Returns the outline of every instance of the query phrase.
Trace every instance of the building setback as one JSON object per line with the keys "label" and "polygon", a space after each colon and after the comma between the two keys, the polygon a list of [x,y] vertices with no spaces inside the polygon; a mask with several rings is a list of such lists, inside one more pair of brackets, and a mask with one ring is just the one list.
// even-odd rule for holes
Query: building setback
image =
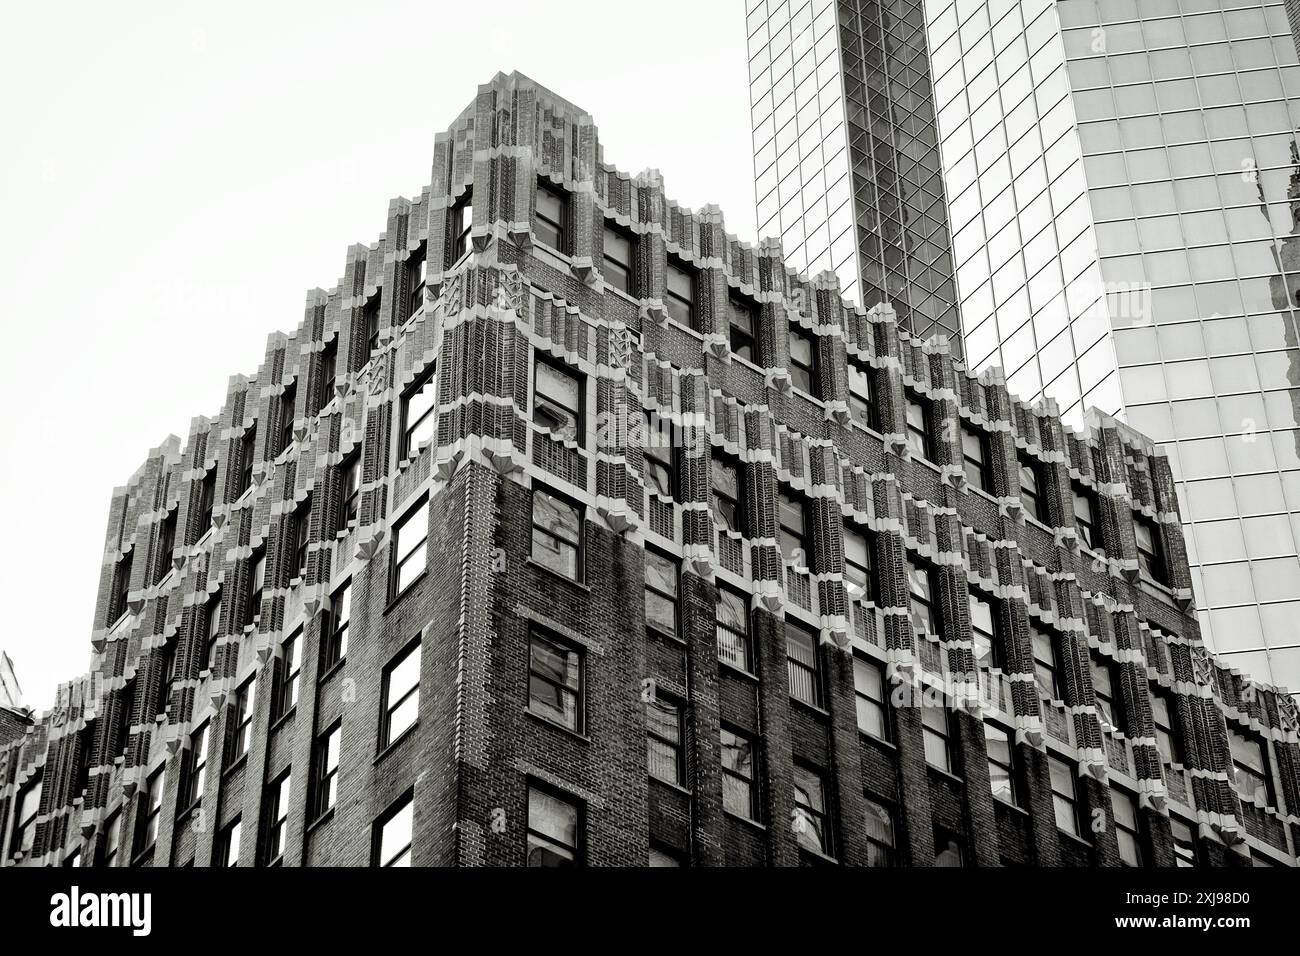
{"label": "building setback", "polygon": [[0,754],[0,857],[6,865],[458,865],[587,864],[1296,865],[1300,751],[1293,700],[1219,665],[1201,645],[1169,464],[1142,435],[1098,412],[1084,435],[1064,429],[1050,400],[1031,407],[1012,397],[995,369],[974,376],[939,338],[923,342],[901,330],[891,309],[847,307],[830,270],[808,279],[787,267],[774,240],[751,247],[727,235],[715,206],[694,213],[668,201],[655,170],[632,177],[605,164],[591,117],[521,75],[497,75],[436,144],[430,185],[416,200],[394,199],[379,243],[351,247],[338,288],[310,291],[298,330],[272,336],[257,375],[232,377],[223,412],[158,447],[112,500],[89,674],[62,687],[58,706]]}

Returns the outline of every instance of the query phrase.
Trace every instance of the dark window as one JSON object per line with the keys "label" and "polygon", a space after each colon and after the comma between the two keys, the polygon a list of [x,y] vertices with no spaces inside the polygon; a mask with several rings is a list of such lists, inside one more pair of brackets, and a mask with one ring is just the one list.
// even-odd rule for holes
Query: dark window
{"label": "dark window", "polygon": [[863,426],[878,430],[878,424],[872,380],[872,373],[869,367],[851,360],[848,365],[848,404],[853,419]]}
{"label": "dark window", "polygon": [[298,695],[298,687],[301,665],[301,656],[302,632],[300,628],[282,642],[282,656],[275,669],[275,680],[272,701],[271,722],[275,723],[293,710],[296,706]]}
{"label": "dark window", "polygon": [[257,427],[255,425],[245,431],[240,445],[240,482],[237,492],[237,497],[247,491],[251,487],[256,450]]}
{"label": "dark window", "polygon": [[790,695],[796,699],[816,707],[821,705],[820,679],[817,649],[817,636],[800,625],[787,621],[785,625],[787,664]]}
{"label": "dark window", "polygon": [[199,803],[203,796],[206,780],[206,766],[208,754],[208,742],[209,724],[206,722],[190,734],[188,749],[185,754],[178,805],[182,813],[192,808]]}
{"label": "dark window", "polygon": [[295,510],[293,519],[295,540],[295,577],[306,579],[306,575],[311,521],[312,499],[309,495],[305,501]]}
{"label": "dark window", "polygon": [[790,373],[794,387],[818,398],[818,377],[816,336],[802,328],[791,325],[790,330]]}
{"label": "dark window", "polygon": [[266,822],[264,859],[267,866],[278,865],[282,860],[286,846],[287,828],[290,805],[291,787],[291,774],[287,770],[281,777],[266,788],[264,812]]}
{"label": "dark window", "polygon": [[1180,868],[1193,868],[1199,866],[1199,856],[1196,836],[1192,826],[1178,818],[1170,817],[1170,823],[1176,858],[1176,866]]}
{"label": "dark window", "polygon": [[256,678],[251,678],[236,690],[228,719],[229,723],[227,753],[224,763],[227,769],[241,759],[247,753],[250,744],[256,691]]}
{"label": "dark window", "polygon": [[528,790],[527,823],[527,867],[563,867],[576,865],[579,861],[579,837],[581,821],[581,809],[577,803],[550,790],[531,783]]}
{"label": "dark window", "polygon": [[1079,816],[1077,786],[1073,770],[1065,761],[1049,755],[1048,759],[1055,817],[1058,828],[1068,833],[1078,836],[1082,833]]}
{"label": "dark window", "polygon": [[1030,627],[1034,661],[1035,675],[1041,697],[1051,701],[1063,700],[1059,679],[1059,661],[1056,636],[1031,623]]}
{"label": "dark window", "polygon": [[473,225],[473,200],[472,191],[467,189],[456,203],[451,212],[450,218],[451,230],[451,255],[453,263],[457,261],[469,251],[471,246],[471,232]]}
{"label": "dark window", "polygon": [[882,740],[888,740],[890,735],[887,705],[887,693],[883,670],[879,664],[874,661],[855,655],[853,662],[854,668],[854,686],[856,702],[856,716],[858,729],[862,732]]}
{"label": "dark window", "polygon": [[282,453],[294,443],[294,427],[296,412],[296,384],[291,384],[284,389],[280,399],[280,439],[277,450]]}
{"label": "dark window", "polygon": [[400,453],[402,461],[417,454],[424,445],[433,440],[437,424],[437,386],[436,364],[429,367],[403,396],[401,408],[402,424],[402,439]]}
{"label": "dark window", "polygon": [[696,293],[696,273],[694,269],[677,260],[669,259],[666,272],[666,307],[671,319],[681,326],[693,329],[695,325]]}
{"label": "dark window", "polygon": [[359,454],[353,454],[340,465],[340,494],[342,503],[339,512],[340,525],[337,531],[344,531],[356,523],[359,513],[361,460]]}
{"label": "dark window", "polygon": [[795,795],[794,828],[799,846],[826,856],[832,856],[834,851],[824,779],[817,770],[796,762],[794,769],[794,787]]}
{"label": "dark window", "polygon": [[849,599],[857,601],[875,600],[875,593],[873,583],[872,558],[872,546],[867,536],[845,524],[843,528],[844,556],[844,575]]}
{"label": "dark window", "polygon": [[1159,532],[1154,523],[1144,516],[1134,515],[1134,529],[1137,547],[1138,562],[1141,573],[1153,581],[1162,584],[1168,584],[1167,571]]}
{"label": "dark window", "polygon": [[256,550],[251,558],[249,599],[245,614],[245,623],[251,624],[256,622],[260,617],[261,608],[265,586],[266,570],[266,555],[263,549]]}
{"label": "dark window", "polygon": [[992,603],[970,592],[969,597],[969,613],[971,625],[973,648],[972,652],[977,669],[983,671],[1002,667],[1001,643],[998,637]]}
{"label": "dark window", "polygon": [[156,553],[157,557],[153,582],[156,584],[172,570],[177,522],[177,511],[171,511],[164,518],[159,527]]}
{"label": "dark window", "polygon": [[991,791],[994,796],[1016,806],[1023,806],[1020,781],[1013,741],[1007,730],[986,722],[984,726]]}
{"label": "dark window", "polygon": [[757,303],[742,294],[732,291],[728,299],[729,343],[731,352],[735,355],[750,361],[757,361],[756,344],[756,331],[760,308]]}
{"label": "dark window", "polygon": [[1244,803],[1272,805],[1271,784],[1266,753],[1263,744],[1259,739],[1229,728],[1228,734],[1234,769],[1234,788]]}
{"label": "dark window", "polygon": [[109,613],[109,624],[113,624],[122,618],[129,610],[129,593],[132,573],[133,549],[124,554],[117,561],[114,568],[114,591]]}
{"label": "dark window", "polygon": [[380,320],[379,309],[379,300],[377,296],[364,306],[361,313],[361,326],[366,346],[366,351],[362,365],[368,362],[371,355],[377,350],[379,343]]}
{"label": "dark window", "polygon": [[215,667],[216,648],[220,635],[222,624],[222,602],[220,590],[209,598],[201,612],[203,616],[202,631],[205,653],[206,666],[209,671]]}
{"label": "dark window", "polygon": [[406,317],[412,316],[423,307],[426,273],[426,260],[425,251],[423,247],[409,256],[406,263],[406,287],[408,292]]}
{"label": "dark window", "polygon": [[741,480],[739,467],[732,462],[715,457],[712,461],[711,472],[712,476],[711,497],[713,518],[718,527],[732,533],[744,534],[743,510],[741,500]]}
{"label": "dark window", "polygon": [[953,768],[950,740],[951,732],[948,710],[944,706],[923,704],[922,709],[923,748],[927,763],[941,770],[952,773]]}
{"label": "dark window", "polygon": [[647,549],[644,553],[645,615],[647,627],[675,636],[678,630],[678,567],[677,562]]}
{"label": "dark window", "polygon": [[931,431],[930,424],[931,413],[929,400],[909,391],[906,396],[906,441],[913,454],[928,460],[933,460],[930,436]]}
{"label": "dark window", "polygon": [[531,556],[534,561],[568,578],[580,581],[582,572],[582,514],[579,507],[540,488],[536,488],[533,495]]}
{"label": "dark window", "polygon": [[69,852],[62,862],[62,867],[74,868],[78,868],[82,866],[81,859],[82,853],[80,847],[76,847]]}
{"label": "dark window", "polygon": [[241,821],[237,818],[222,829],[218,839],[218,844],[214,862],[217,867],[228,868],[237,867],[239,859],[241,831]]}
{"label": "dark window", "polygon": [[896,841],[893,810],[882,803],[867,796],[866,801],[865,829],[867,841],[867,867],[891,867],[896,865]]}
{"label": "dark window", "polygon": [[424,498],[403,516],[394,529],[392,549],[392,563],[390,591],[393,599],[403,594],[424,572],[426,566],[429,517],[429,499]]}
{"label": "dark window", "polygon": [[216,482],[216,467],[205,473],[201,483],[198,528],[200,537],[213,526],[213,516],[215,500]]}
{"label": "dark window", "polygon": [[408,792],[389,808],[375,823],[372,838],[372,865],[380,867],[410,867],[413,827],[413,808],[412,795]]}
{"label": "dark window", "polygon": [[939,828],[935,832],[935,867],[959,868],[965,866],[962,840],[958,834]]}
{"label": "dark window", "polygon": [[103,838],[100,853],[100,866],[109,867],[116,866],[120,848],[121,814],[119,810],[113,813],[104,823]]}
{"label": "dark window", "polygon": [[1090,661],[1092,680],[1098,714],[1103,730],[1123,731],[1125,727],[1122,714],[1119,708],[1116,693],[1113,667],[1107,662],[1100,662],[1094,659]]}
{"label": "dark window", "polygon": [[1081,545],[1095,551],[1102,551],[1100,535],[1097,519],[1096,499],[1092,492],[1075,485],[1073,492],[1073,508],[1076,527]]}
{"label": "dark window", "polygon": [[652,867],[684,867],[683,856],[675,851],[671,851],[653,844],[649,846],[647,866]]}
{"label": "dark window", "polygon": [[536,196],[536,220],[535,233],[538,240],[558,252],[568,254],[568,204],[567,193],[560,188],[544,181],[539,181]]}
{"label": "dark window", "polygon": [[607,224],[604,229],[603,242],[603,276],[607,284],[631,296],[635,296],[635,261],[634,257],[635,243],[634,237]]}
{"label": "dark window", "polygon": [[1152,694],[1151,703],[1156,740],[1165,765],[1182,764],[1182,754],[1178,736],[1173,731],[1171,707],[1167,698],[1159,694]]}
{"label": "dark window", "polygon": [[12,842],[13,850],[20,850],[25,854],[30,854],[34,846],[36,823],[42,792],[42,775],[38,772],[35,777],[23,786],[16,801],[15,824]]}
{"label": "dark window", "polygon": [[647,764],[650,776],[677,785],[685,785],[685,762],[683,744],[683,713],[681,705],[657,695],[653,700],[647,701]]}
{"label": "dark window", "polygon": [[318,819],[334,807],[337,794],[337,779],[339,764],[339,751],[341,735],[341,723],[337,723],[315,739],[313,751],[313,771],[311,820]]}
{"label": "dark window", "polygon": [[913,629],[917,636],[928,635],[938,637],[940,632],[938,614],[935,608],[932,573],[929,566],[910,559],[906,563],[910,600],[910,615]]}
{"label": "dark window", "polygon": [[987,468],[987,440],[983,432],[974,427],[963,424],[961,428],[963,463],[964,472],[969,485],[988,492],[990,485]]}
{"label": "dark window", "polygon": [[583,656],[580,651],[534,629],[530,636],[529,677],[529,710],[575,732],[582,732],[584,725],[584,707]]}
{"label": "dark window", "polygon": [[1143,865],[1142,843],[1136,802],[1133,796],[1111,785],[1110,791],[1111,804],[1120,858],[1125,865],[1138,868]]}
{"label": "dark window", "polygon": [[805,544],[805,511],[803,502],[784,492],[778,492],[778,506],[779,542],[784,561],[789,565],[805,570],[809,564]]}
{"label": "dark window", "polygon": [[716,613],[716,633],[719,659],[741,670],[750,670],[750,644],[748,602],[745,596],[735,591],[720,587]]}
{"label": "dark window", "polygon": [[337,338],[328,343],[324,348],[321,353],[317,400],[316,407],[318,411],[332,401],[336,384],[337,366]]}
{"label": "dark window", "polygon": [[755,765],[755,743],[751,738],[722,726],[721,734],[724,809],[747,819],[758,820],[758,813]]}
{"label": "dark window", "polygon": [[668,424],[666,420],[660,420],[647,411],[645,416],[643,449],[646,482],[651,492],[667,499],[675,499],[676,485],[675,479],[674,452],[671,437],[671,429],[666,427],[656,427]]}
{"label": "dark window", "polygon": [[422,643],[417,640],[400,652],[384,669],[382,679],[383,713],[380,731],[380,748],[385,748],[397,740],[415,724],[419,716],[420,690],[420,674],[422,654]]}
{"label": "dark window", "polygon": [[351,581],[332,594],[324,638],[324,652],[322,656],[322,674],[327,673],[345,657],[347,652],[350,620],[350,607]]}
{"label": "dark window", "polygon": [[533,421],[540,429],[559,441],[570,441],[584,444],[585,430],[583,415],[582,377],[565,366],[539,358],[535,361]]}
{"label": "dark window", "polygon": [[1038,463],[1023,457],[1019,459],[1020,497],[1026,515],[1046,524],[1049,523],[1047,516],[1041,485],[1041,470]]}

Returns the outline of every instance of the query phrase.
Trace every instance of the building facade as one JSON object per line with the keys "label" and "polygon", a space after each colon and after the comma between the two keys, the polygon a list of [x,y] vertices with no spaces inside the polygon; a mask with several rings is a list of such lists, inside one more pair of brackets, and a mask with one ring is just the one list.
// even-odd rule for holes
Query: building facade
{"label": "building facade", "polygon": [[1221,666],[1200,643],[1170,463],[1138,432],[1098,412],[1084,434],[1065,429],[1048,401],[1032,407],[1012,396],[998,372],[972,373],[939,341],[913,338],[889,308],[846,304],[829,269],[810,279],[787,266],[774,240],[751,247],[728,235],[715,206],[692,212],[670,201],[655,170],[631,176],[605,163],[591,116],[524,77],[498,75],[436,143],[430,184],[417,199],[393,199],[379,242],[351,247],[339,285],[310,292],[297,330],[271,336],[257,375],[232,377],[221,414],[194,419],[186,443],[169,438],[112,497],[90,673],[64,686],[58,706],[0,754],[0,857],[6,865],[1297,865],[1300,723],[1293,700]]}
{"label": "building facade", "polygon": [[[1093,406],[1120,416],[1160,443],[1170,457],[1181,501],[1202,633],[1211,647],[1260,680],[1300,688],[1300,634],[1290,624],[1300,607],[1300,360],[1294,267],[1296,130],[1300,123],[1300,68],[1291,24],[1282,3],[1157,0],[951,0],[850,2],[757,0],[748,4],[759,232],[779,234],[802,266],[808,214],[786,196],[810,194],[809,184],[875,179],[887,186],[828,193],[830,248],[874,246],[876,223],[888,220],[887,183],[910,183],[902,233],[930,232],[950,262],[965,354],[972,368],[1002,367],[1012,391],[1032,399],[1048,394],[1074,424]],[[830,258],[845,283],[858,282],[866,306],[894,294],[869,280],[870,268],[861,254]],[[877,51],[879,69],[867,71],[869,137],[859,133],[860,49]],[[822,109],[820,153],[805,150],[806,101],[814,95]],[[881,154],[901,165],[881,175]],[[929,206],[935,194],[944,197],[942,214]],[[936,154],[943,188],[933,188]]]}

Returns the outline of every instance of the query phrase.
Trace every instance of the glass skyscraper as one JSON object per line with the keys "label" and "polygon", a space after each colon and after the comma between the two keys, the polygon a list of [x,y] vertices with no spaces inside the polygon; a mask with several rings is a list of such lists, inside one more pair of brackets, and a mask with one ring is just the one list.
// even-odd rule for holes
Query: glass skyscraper
{"label": "glass skyscraper", "polygon": [[1292,29],[1282,3],[1191,0],[748,0],[747,17],[760,235],[780,235],[792,260],[814,272],[833,267],[848,294],[868,306],[887,297],[918,332],[959,334],[971,366],[1003,366],[1013,392],[1051,396],[1076,424],[1090,404],[1120,415],[1164,445],[1176,470],[1203,635],[1214,649],[1257,678],[1300,690],[1300,282],[1296,211],[1300,187],[1295,130],[1300,126],[1300,71]]}

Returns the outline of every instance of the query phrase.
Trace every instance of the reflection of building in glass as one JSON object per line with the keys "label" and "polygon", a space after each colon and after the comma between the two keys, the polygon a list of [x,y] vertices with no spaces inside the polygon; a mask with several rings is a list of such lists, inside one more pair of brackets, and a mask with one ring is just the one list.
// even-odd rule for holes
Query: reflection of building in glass
{"label": "reflection of building in glass", "polygon": [[[867,16],[856,2],[750,0],[749,22],[760,230],[799,240],[783,148],[800,127],[782,126],[793,105],[779,97],[815,60],[823,102],[839,72],[852,90],[853,44],[841,41],[841,66],[819,40],[801,61],[804,15],[819,36],[837,15],[842,38],[863,22],[864,47],[885,40],[886,55],[925,46],[929,58],[907,60],[907,70],[930,71],[933,103],[918,107],[925,78],[873,86],[869,128],[898,147],[893,153],[850,147],[826,167],[827,183],[855,175],[881,183],[924,180],[929,152],[912,144],[938,129],[947,211],[933,217],[949,229],[965,356],[973,367],[1001,365],[1015,393],[1052,396],[1067,420],[1078,421],[1088,405],[1120,414],[1168,447],[1178,480],[1203,630],[1211,644],[1261,679],[1300,687],[1300,564],[1300,360],[1297,356],[1296,278],[1290,268],[1292,132],[1300,123],[1300,69],[1284,5],[1265,2],[1192,12],[1173,0],[1145,3],[1084,0],[925,0],[923,41],[897,35],[915,27],[917,6],[875,3]],[[854,221],[871,223],[881,202],[868,190],[853,188]],[[833,262],[844,283],[872,275],[863,256],[857,263]],[[809,157],[798,168],[800,182],[819,182]],[[795,254],[814,271],[825,262]],[[893,161],[883,176],[878,155]]]}

